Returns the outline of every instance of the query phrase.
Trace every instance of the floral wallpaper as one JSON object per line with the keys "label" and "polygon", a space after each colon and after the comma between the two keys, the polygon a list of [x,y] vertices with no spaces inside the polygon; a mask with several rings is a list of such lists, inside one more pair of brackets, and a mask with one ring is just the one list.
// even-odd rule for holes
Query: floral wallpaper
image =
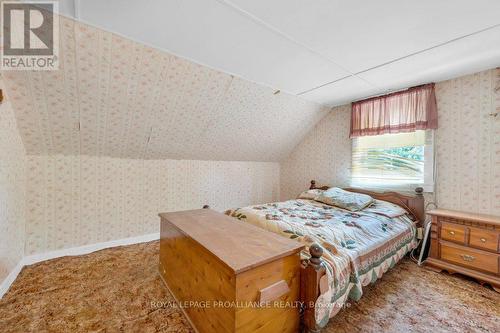
{"label": "floral wallpaper", "polygon": [[312,179],[316,180],[318,184],[330,184],[338,186],[348,186],[350,179],[351,153],[351,140],[349,139],[350,119],[350,114],[351,110],[350,105],[341,106],[333,108],[329,114],[323,118],[294,150],[290,156],[281,163],[281,199],[288,199],[297,197],[301,192],[308,188]]}
{"label": "floral wallpaper", "polygon": [[[60,70],[47,72],[9,71],[3,74],[27,156],[26,189],[26,255],[157,232],[159,227],[158,212],[196,208],[208,203],[217,210],[279,200],[279,160],[285,157],[312,126],[328,112],[327,108],[291,95],[232,76],[64,17],[60,17]],[[17,248],[9,243],[8,249]]]}
{"label": "floral wallpaper", "polygon": [[27,255],[89,244],[159,232],[159,212],[200,208],[207,203],[215,210],[222,211],[229,208],[279,200],[279,164],[270,162],[238,162],[216,161],[123,159],[82,155],[66,156],[58,154],[49,156],[28,156],[26,251]]}
{"label": "floral wallpaper", "polygon": [[10,101],[9,95],[5,94],[5,88],[2,80],[0,78],[0,87],[4,92],[4,100],[0,105],[0,284],[5,279],[23,257],[24,253],[25,225],[25,179],[26,171],[25,169],[26,155],[22,141],[18,131],[16,122]]}
{"label": "floral wallpaper", "polygon": [[[434,194],[426,194],[427,201],[437,200],[439,207],[473,212],[500,215],[500,116],[494,117],[489,115],[500,111],[500,69],[490,70],[437,83],[436,87],[439,121],[439,127],[436,131],[435,141],[438,178]],[[293,151],[291,155],[281,163],[281,199],[293,198],[309,186],[309,181],[314,178],[320,184],[348,185],[351,154],[351,142],[348,137],[350,122],[350,105],[335,108],[323,119],[315,127]]]}
{"label": "floral wallpaper", "polygon": [[9,71],[3,74],[11,96],[23,141],[29,155],[82,155],[140,159],[242,160],[251,161],[278,161],[286,157],[305,134],[328,112],[327,108],[283,92],[275,94],[277,89],[266,87],[217,71],[113,34],[60,16],[60,69],[56,71]]}
{"label": "floral wallpaper", "polygon": [[436,132],[437,163],[438,167],[437,201],[440,206],[445,208],[500,215],[500,116],[494,117],[489,114],[500,112],[500,69],[494,69],[442,82],[436,85],[436,95],[438,104],[439,128]]}

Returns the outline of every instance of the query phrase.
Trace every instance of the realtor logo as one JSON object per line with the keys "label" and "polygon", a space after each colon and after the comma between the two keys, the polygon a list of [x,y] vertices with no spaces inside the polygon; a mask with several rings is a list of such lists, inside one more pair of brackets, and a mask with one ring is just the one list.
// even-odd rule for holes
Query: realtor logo
{"label": "realtor logo", "polygon": [[1,8],[2,32],[0,70],[54,70],[58,69],[58,32],[59,28],[58,19],[58,3],[54,1],[26,2],[3,1]]}

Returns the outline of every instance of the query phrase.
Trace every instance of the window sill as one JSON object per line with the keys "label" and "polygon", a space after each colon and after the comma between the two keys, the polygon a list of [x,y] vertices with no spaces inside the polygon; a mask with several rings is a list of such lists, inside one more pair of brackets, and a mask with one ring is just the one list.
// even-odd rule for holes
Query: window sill
{"label": "window sill", "polygon": [[392,184],[381,184],[379,185],[371,183],[366,184],[360,183],[351,183],[349,187],[367,190],[372,190],[377,192],[392,191],[399,192],[403,192],[414,194],[417,187],[422,187],[425,193],[434,193],[434,185],[426,184],[406,184],[402,185]]}

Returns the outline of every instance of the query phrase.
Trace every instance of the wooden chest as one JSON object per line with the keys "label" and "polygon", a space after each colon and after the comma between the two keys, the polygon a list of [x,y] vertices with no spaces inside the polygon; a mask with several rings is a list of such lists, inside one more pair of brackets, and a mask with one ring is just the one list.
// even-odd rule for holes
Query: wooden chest
{"label": "wooden chest", "polygon": [[447,210],[437,209],[429,212],[432,217],[431,234],[431,246],[429,256],[425,263],[431,268],[465,274],[492,285],[494,289],[500,292],[500,217]]}
{"label": "wooden chest", "polygon": [[299,315],[300,261],[299,254],[303,247],[300,243],[272,233],[209,209],[194,210],[159,214],[161,218],[160,262],[160,274],[195,329],[200,332],[297,332],[299,328]]}

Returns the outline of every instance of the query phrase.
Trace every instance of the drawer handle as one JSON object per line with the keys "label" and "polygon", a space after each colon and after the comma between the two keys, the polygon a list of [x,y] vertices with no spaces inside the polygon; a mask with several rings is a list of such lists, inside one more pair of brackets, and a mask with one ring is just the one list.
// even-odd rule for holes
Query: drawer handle
{"label": "drawer handle", "polygon": [[476,259],[475,258],[475,257],[470,255],[462,254],[464,255],[460,255],[464,261],[471,262]]}
{"label": "drawer handle", "polygon": [[454,234],[455,236],[455,232],[453,231],[448,231],[449,234],[453,236]]}
{"label": "drawer handle", "polygon": [[480,238],[480,240],[482,243],[486,243],[487,240],[484,238]]}

